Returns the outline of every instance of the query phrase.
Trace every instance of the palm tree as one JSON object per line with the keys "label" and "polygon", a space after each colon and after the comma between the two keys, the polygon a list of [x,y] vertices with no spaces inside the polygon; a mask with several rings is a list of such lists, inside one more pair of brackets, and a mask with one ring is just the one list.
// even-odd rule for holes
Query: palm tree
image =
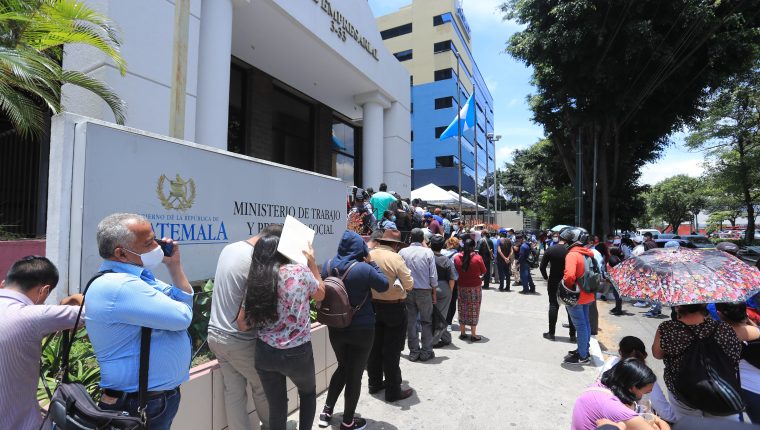
{"label": "palm tree", "polygon": [[39,135],[43,130],[45,117],[48,112],[56,114],[64,110],[61,98],[62,85],[71,84],[89,90],[105,101],[114,114],[117,123],[124,124],[126,105],[107,85],[78,71],[66,70],[62,67],[63,48],[64,44],[84,44],[98,49],[114,62],[123,76],[126,72],[126,64],[119,52],[120,42],[113,24],[104,16],[87,7],[81,0],[0,0],[0,114],[7,117],[19,134],[26,137]]}

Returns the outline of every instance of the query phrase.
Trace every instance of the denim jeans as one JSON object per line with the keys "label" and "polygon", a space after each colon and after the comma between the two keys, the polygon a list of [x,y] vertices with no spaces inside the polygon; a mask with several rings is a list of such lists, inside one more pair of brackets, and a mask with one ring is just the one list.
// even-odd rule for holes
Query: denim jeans
{"label": "denim jeans", "polygon": [[589,310],[590,304],[567,306],[568,312],[577,332],[577,340],[578,352],[581,358],[585,358],[589,356],[590,329],[589,316]]}
{"label": "denim jeans", "polygon": [[[408,293],[406,300],[406,306],[408,322],[407,327],[407,343],[411,356],[417,355],[425,359],[433,354],[432,347],[432,314],[433,310],[432,297],[432,291],[429,289],[414,289]],[[417,320],[418,314],[422,332],[421,339],[422,344],[420,347],[420,339],[417,329]]]}
{"label": "denim jeans", "polygon": [[290,379],[298,389],[300,410],[298,429],[311,429],[315,417],[316,407],[316,396],[315,371],[312,346],[311,341],[296,347],[285,349],[277,349],[258,339],[256,343],[255,360],[255,365],[265,392],[269,406],[269,430],[285,430],[288,412],[288,405],[286,377]]}
{"label": "denim jeans", "polygon": [[[151,430],[169,430],[173,420],[178,410],[181,397],[179,387],[173,391],[156,396],[149,399],[146,406],[146,410],[149,418],[149,426]],[[128,396],[123,394],[115,403],[111,405],[100,402],[98,406],[103,410],[120,411],[126,411],[132,416],[138,417],[139,398],[135,395]]]}
{"label": "denim jeans", "polygon": [[520,264],[520,276],[523,292],[535,292],[535,285],[532,278],[530,265],[526,262]]}

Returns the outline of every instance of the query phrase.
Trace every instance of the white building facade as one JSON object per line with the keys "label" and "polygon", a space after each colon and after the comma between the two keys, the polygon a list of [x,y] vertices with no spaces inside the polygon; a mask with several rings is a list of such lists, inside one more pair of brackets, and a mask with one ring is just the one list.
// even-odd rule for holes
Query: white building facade
{"label": "white building facade", "polygon": [[[111,86],[127,104],[127,126],[340,178],[349,186],[376,187],[382,182],[405,198],[410,196],[410,75],[384,46],[367,1],[345,0],[85,0],[116,23],[122,38],[122,54],[129,66],[124,77],[112,63],[90,49],[67,45],[63,61],[66,68],[83,71]],[[66,111],[112,122],[113,116],[105,104],[87,92],[70,86],[63,91]],[[186,18],[175,12],[187,4]]]}

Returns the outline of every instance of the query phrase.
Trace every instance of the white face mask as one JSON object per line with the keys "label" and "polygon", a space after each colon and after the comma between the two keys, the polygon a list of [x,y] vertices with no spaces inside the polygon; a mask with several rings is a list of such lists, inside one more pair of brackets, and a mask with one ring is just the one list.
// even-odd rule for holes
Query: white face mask
{"label": "white face mask", "polygon": [[125,248],[124,249],[140,257],[142,264],[142,266],[150,270],[154,269],[162,263],[164,255],[163,251],[159,245],[157,247],[146,253],[142,254],[138,254],[132,251]]}

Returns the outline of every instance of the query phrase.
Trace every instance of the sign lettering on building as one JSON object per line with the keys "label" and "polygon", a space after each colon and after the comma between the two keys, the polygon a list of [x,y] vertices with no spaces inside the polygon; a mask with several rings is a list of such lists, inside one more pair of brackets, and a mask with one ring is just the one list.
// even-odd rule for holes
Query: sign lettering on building
{"label": "sign lettering on building", "polygon": [[457,16],[459,17],[465,31],[469,40],[470,36],[471,38],[471,30],[467,21],[464,14],[463,9],[462,0],[459,0],[457,4]]}
{"label": "sign lettering on building", "polygon": [[[134,212],[148,219],[156,236],[170,238],[180,243],[183,265],[190,280],[204,280],[214,276],[218,256],[224,245],[254,236],[270,224],[282,224],[289,214],[316,231],[314,246],[318,262],[333,256],[346,225],[345,204],[347,191],[345,184],[336,179],[223,152],[201,148],[87,122],[84,170],[82,174],[82,207],[81,249],[81,271],[85,277],[96,271],[102,260],[98,253],[95,235],[98,222],[107,215],[116,212]],[[119,170],[130,174],[108,176],[118,163]],[[161,169],[145,161],[161,159]],[[164,268],[159,268],[156,275],[168,279]],[[319,193],[303,192],[309,189],[318,189]]]}
{"label": "sign lettering on building", "polygon": [[338,38],[345,42],[349,38],[354,40],[368,53],[377,61],[379,61],[377,48],[374,48],[369,40],[361,34],[357,28],[338,10],[333,8],[329,0],[313,0],[315,5],[320,6],[321,10],[331,18],[331,31],[336,34]]}

